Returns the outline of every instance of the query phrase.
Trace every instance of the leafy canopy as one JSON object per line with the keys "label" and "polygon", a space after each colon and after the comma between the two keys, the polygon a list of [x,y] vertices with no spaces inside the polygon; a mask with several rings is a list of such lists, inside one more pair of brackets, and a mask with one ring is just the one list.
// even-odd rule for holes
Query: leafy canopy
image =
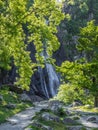
{"label": "leafy canopy", "polygon": [[[60,5],[54,0],[42,0],[44,1],[38,0],[33,0],[35,1],[27,0],[10,0],[6,1],[0,0],[0,14],[1,12],[0,19],[0,23],[1,21],[0,28],[0,55],[0,68],[8,70],[11,69],[12,64],[14,64],[17,68],[18,77],[17,80],[17,85],[20,85],[22,88],[27,89],[30,84],[30,78],[32,75],[37,64],[31,62],[30,53],[31,52],[27,51],[27,47],[30,42],[33,42],[35,46],[36,50],[36,59],[38,63],[44,62],[44,58],[40,56],[43,51],[43,46],[47,46],[46,47],[47,54],[51,57],[52,56],[52,52],[58,49],[59,45],[58,39],[57,38],[55,34],[57,33],[57,27],[62,19],[64,18],[64,14],[62,14],[61,9],[61,5]],[[25,26],[26,30],[24,28]]]}
{"label": "leafy canopy", "polygon": [[[80,98],[83,97],[84,97],[85,94],[85,99],[88,96],[87,93],[85,93],[88,89],[91,96],[92,95],[94,97],[98,96],[98,26],[94,25],[94,21],[92,21],[88,23],[88,25],[80,30],[80,36],[78,40],[79,44],[78,42],[77,48],[81,51],[83,57],[73,62],[66,61],[62,63],[61,68],[60,66],[60,71],[62,74],[63,79],[64,77],[64,84],[59,90],[58,97],[58,99],[60,95],[62,95],[61,98],[62,99],[64,100],[63,96],[64,94],[66,98],[67,97],[65,100],[71,100],[71,96],[69,99],[68,96],[67,96],[69,91],[74,95],[73,98],[74,99],[79,99],[84,100]],[[65,89],[66,91],[63,90]],[[67,90],[68,92],[66,92]],[[83,92],[84,90],[84,93]]]}

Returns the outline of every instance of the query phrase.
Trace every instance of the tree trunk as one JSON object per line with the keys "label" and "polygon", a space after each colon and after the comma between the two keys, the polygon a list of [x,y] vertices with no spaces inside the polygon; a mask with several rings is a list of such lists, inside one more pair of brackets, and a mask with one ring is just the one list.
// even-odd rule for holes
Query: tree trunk
{"label": "tree trunk", "polygon": [[98,107],[98,94],[96,97],[95,95],[95,99],[94,106],[97,107]]}

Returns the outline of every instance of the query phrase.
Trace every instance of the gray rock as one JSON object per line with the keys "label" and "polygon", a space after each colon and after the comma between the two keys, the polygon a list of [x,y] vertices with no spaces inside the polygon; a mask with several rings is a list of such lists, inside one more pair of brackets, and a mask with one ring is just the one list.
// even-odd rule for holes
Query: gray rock
{"label": "gray rock", "polygon": [[31,94],[29,95],[31,100],[32,100],[33,104],[35,102],[40,102],[44,100],[42,97],[38,96],[33,94],[32,96]]}
{"label": "gray rock", "polygon": [[49,101],[48,105],[50,106],[48,107],[55,106],[61,106],[62,104],[60,101],[56,100],[52,100],[50,101]]}
{"label": "gray rock", "polygon": [[67,130],[85,130],[87,129],[82,126],[67,126]]}
{"label": "gray rock", "polygon": [[75,115],[75,112],[69,110],[68,111],[65,107],[64,112],[67,116],[71,116]]}
{"label": "gray rock", "polygon": [[60,101],[56,100],[53,100],[49,102],[48,107],[52,112],[57,113],[58,113],[59,109],[63,107],[61,106],[63,105]]}
{"label": "gray rock", "polygon": [[9,102],[5,107],[9,109],[13,109],[16,108],[16,104],[11,103]]}
{"label": "gray rock", "polygon": [[77,122],[70,118],[67,117],[63,119],[63,123],[66,125],[72,124],[70,125],[77,124]]}
{"label": "gray rock", "polygon": [[31,101],[31,100],[27,94],[24,93],[20,95],[20,100],[23,101]]}
{"label": "gray rock", "polygon": [[48,113],[46,112],[42,114],[41,117],[43,119],[47,121],[49,121],[60,122],[61,121],[59,117]]}
{"label": "gray rock", "polygon": [[19,123],[15,120],[10,120],[10,122],[7,118],[6,121],[8,121],[11,125],[15,125]]}
{"label": "gray rock", "polygon": [[94,122],[98,121],[97,120],[96,117],[92,116],[91,116],[87,118],[87,121]]}

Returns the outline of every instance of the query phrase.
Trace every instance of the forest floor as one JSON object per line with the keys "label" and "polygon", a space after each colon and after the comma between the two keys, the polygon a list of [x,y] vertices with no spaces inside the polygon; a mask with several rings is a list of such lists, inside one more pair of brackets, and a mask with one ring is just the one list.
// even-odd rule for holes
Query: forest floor
{"label": "forest floor", "polygon": [[[15,115],[8,119],[7,118],[7,122],[0,125],[0,130],[41,130],[40,128],[38,129],[34,128],[34,129],[30,127],[27,128],[27,126],[31,125],[33,121],[32,119],[36,116],[36,113],[38,113],[42,110],[44,110],[48,108],[48,101],[43,101],[35,103],[35,106],[28,108],[26,110],[19,113]],[[80,116],[80,118],[78,120],[79,125],[76,125],[78,126],[76,127],[74,125],[75,129],[75,130],[77,130],[77,129],[76,129],[79,126],[80,128],[80,124],[81,125],[85,127],[85,130],[98,130],[98,114],[97,114],[94,112],[85,112],[78,109],[72,109],[71,107],[67,107],[65,106],[66,109],[69,113],[69,118],[70,116],[71,118],[70,113],[73,113],[74,111],[74,115]],[[56,128],[56,130],[61,130],[61,129],[63,130],[63,128],[58,128],[58,129]],[[92,118],[96,118],[96,122],[92,120],[94,119]],[[91,118],[91,120],[86,120],[89,118]],[[64,129],[65,130],[71,130],[69,129],[65,129],[65,126]],[[63,126],[61,123],[62,127],[63,127]],[[55,128],[53,129],[54,130],[55,130]],[[79,130],[80,130],[79,128],[78,130]],[[53,124],[53,121],[52,122]]]}

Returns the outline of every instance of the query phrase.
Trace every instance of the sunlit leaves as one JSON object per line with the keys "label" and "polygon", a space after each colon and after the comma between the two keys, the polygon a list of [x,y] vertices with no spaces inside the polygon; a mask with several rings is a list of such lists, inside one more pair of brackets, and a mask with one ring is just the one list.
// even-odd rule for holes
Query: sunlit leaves
{"label": "sunlit leaves", "polygon": [[[57,38],[55,34],[57,33],[57,27],[60,23],[61,20],[63,20],[64,16],[61,11],[61,5],[59,4],[54,0],[42,0],[44,1],[38,0],[34,0],[36,1],[30,0],[11,0],[5,1],[1,0],[0,3],[0,14],[1,12],[0,20],[1,24],[0,25],[1,32],[0,33],[0,67],[4,69],[9,69],[11,66],[12,62],[13,62],[17,69],[18,78],[16,80],[16,84],[20,86],[25,89],[27,89],[30,84],[30,78],[35,70],[35,67],[42,64],[47,61],[43,56],[43,51],[47,51],[46,52],[48,56],[48,61],[52,57],[52,53],[58,49],[59,45],[58,39]],[[37,64],[33,63],[32,62],[30,56],[30,52],[27,51],[27,44],[31,43],[31,42],[35,44],[36,53],[35,57],[36,57]],[[23,26],[25,26],[25,30],[24,28]]]}
{"label": "sunlit leaves", "polygon": [[[84,94],[80,92],[83,92],[84,90],[88,90],[90,95],[94,96],[93,97],[98,95],[98,54],[97,50],[98,46],[98,37],[97,39],[98,31],[98,26],[94,25],[94,21],[92,21],[88,23],[87,26],[81,29],[80,36],[78,42],[78,49],[83,53],[82,58],[77,60],[73,62],[66,61],[62,63],[61,68],[60,66],[59,70],[62,74],[63,79],[63,83],[64,83],[59,90],[58,97],[57,95],[58,99],[60,96],[60,99],[66,101],[66,102],[71,100],[73,101],[72,97],[69,97],[69,93],[72,93],[73,98],[79,99],[83,100],[81,96],[79,93],[83,94],[82,97]],[[78,94],[78,97],[74,94]],[[77,92],[78,90],[78,93]]]}

